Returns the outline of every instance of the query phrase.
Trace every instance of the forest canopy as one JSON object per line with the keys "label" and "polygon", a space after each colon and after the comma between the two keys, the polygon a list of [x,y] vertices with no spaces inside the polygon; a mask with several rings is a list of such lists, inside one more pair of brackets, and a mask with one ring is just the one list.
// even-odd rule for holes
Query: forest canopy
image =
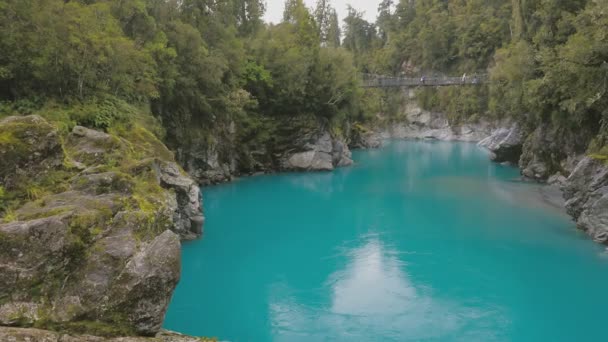
{"label": "forest canopy", "polygon": [[69,127],[78,124],[104,129],[131,120],[135,113],[151,113],[158,123],[157,130],[173,148],[209,137],[211,132],[234,122],[240,129],[243,144],[264,144],[273,128],[272,122],[305,116],[345,133],[353,122],[373,124],[378,116],[398,117],[399,95],[396,91],[362,90],[359,86],[360,73],[419,76],[426,74],[460,75],[464,73],[490,74],[491,82],[485,87],[419,90],[418,101],[427,109],[446,112],[454,122],[491,118],[512,118],[529,127],[544,125],[588,132],[595,137],[596,150],[606,145],[608,117],[606,96],[608,51],[606,41],[608,3],[604,0],[547,1],[543,0],[382,0],[376,22],[368,22],[356,8],[349,8],[346,18],[339,18],[330,0],[319,0],[314,8],[307,8],[301,0],[286,0],[283,21],[276,25],[263,23],[264,2],[259,0],[67,0],[0,0],[0,115],[36,112],[46,113]]}

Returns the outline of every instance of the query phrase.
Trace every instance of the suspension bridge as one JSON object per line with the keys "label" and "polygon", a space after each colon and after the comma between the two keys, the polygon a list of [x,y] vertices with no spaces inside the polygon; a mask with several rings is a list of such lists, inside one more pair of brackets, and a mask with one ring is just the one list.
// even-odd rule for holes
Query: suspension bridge
{"label": "suspension bridge", "polygon": [[464,75],[460,77],[438,76],[405,77],[397,77],[369,74],[362,74],[362,87],[367,88],[380,88],[399,87],[444,86],[454,86],[477,85],[483,84],[488,82],[488,78],[486,74],[480,75],[476,74],[472,75]]}

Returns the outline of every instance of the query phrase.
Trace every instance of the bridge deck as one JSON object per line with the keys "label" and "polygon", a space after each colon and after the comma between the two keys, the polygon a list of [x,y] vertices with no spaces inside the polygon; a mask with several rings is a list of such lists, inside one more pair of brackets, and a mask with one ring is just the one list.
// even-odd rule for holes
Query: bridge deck
{"label": "bridge deck", "polygon": [[466,78],[460,77],[424,77],[424,79],[420,78],[393,77],[370,75],[364,75],[362,86],[366,88],[402,87],[438,86],[453,86],[476,85],[482,84],[487,82],[487,78],[485,75],[479,76],[467,76]]}

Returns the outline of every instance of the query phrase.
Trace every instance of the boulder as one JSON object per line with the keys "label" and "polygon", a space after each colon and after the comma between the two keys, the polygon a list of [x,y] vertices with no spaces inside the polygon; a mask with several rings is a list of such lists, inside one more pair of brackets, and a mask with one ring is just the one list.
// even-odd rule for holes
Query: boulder
{"label": "boulder", "polygon": [[[22,174],[24,184],[35,184],[40,174],[58,172],[62,177],[50,178],[39,184],[46,187],[34,194],[38,199],[12,205],[10,222],[0,223],[0,325],[50,327],[72,332],[127,336],[132,335],[154,336],[159,332],[174,289],[180,277],[180,239],[192,239],[201,235],[203,219],[199,186],[175,162],[171,153],[150,133],[142,129],[134,131],[129,139],[77,126],[69,135],[64,146],[52,125],[37,116],[3,120],[0,124],[0,132],[7,132],[7,126],[16,131],[6,140],[19,147],[11,149],[8,144],[0,144]],[[19,154],[39,151],[32,158]],[[67,164],[80,163],[83,167],[68,167],[63,164]],[[8,188],[15,194],[25,190]],[[11,175],[5,173],[3,178],[12,181]],[[72,341],[63,335],[58,341]]]}
{"label": "boulder", "polygon": [[496,130],[488,137],[480,141],[477,145],[487,148],[491,153],[491,159],[496,162],[500,163],[507,162],[517,164],[521,156],[523,145],[523,136],[518,126],[514,125],[508,128],[500,128]]}
{"label": "boulder", "polygon": [[333,137],[327,132],[323,132],[309,142],[303,143],[302,151],[289,153],[288,151],[283,158],[282,168],[288,170],[313,171],[330,171],[337,167],[347,166],[352,164],[351,153],[348,147],[344,141]]}
{"label": "boulder", "polygon": [[174,289],[180,279],[180,238],[171,231],[166,231],[149,243],[139,248],[138,252],[131,257],[119,275],[113,282],[113,286],[110,293],[107,313],[102,313],[101,318],[106,314],[112,315],[116,312],[121,312],[139,334],[151,336],[155,335],[160,329]]}
{"label": "boulder", "polygon": [[334,139],[332,147],[332,164],[338,167],[342,167],[349,166],[353,164],[352,153],[344,141],[338,139]]}

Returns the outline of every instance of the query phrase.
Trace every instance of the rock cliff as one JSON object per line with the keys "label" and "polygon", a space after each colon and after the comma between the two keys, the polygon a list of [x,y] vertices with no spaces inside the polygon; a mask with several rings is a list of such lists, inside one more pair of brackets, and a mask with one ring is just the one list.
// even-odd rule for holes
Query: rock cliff
{"label": "rock cliff", "polygon": [[476,122],[456,123],[450,122],[446,114],[435,112],[425,110],[418,105],[413,91],[409,90],[403,94],[404,99],[404,104],[401,112],[403,119],[395,122],[391,122],[376,130],[381,139],[427,139],[449,141],[458,141],[477,142],[489,136],[496,127],[495,123],[488,121],[480,120]]}
{"label": "rock cliff", "polygon": [[568,212],[575,220],[579,228],[586,232],[596,241],[602,243],[608,243],[608,164],[604,161],[594,159],[590,157],[586,157],[581,160],[567,179],[563,188],[564,196],[567,201],[566,206]]}
{"label": "rock cliff", "polygon": [[501,127],[497,129],[488,137],[482,140],[478,144],[479,146],[486,147],[491,153],[490,158],[497,163],[507,162],[514,164],[518,163],[522,153],[523,143],[523,135],[517,124],[514,124],[507,128]]}
{"label": "rock cliff", "polygon": [[203,219],[198,185],[175,163],[171,152],[151,134],[142,128],[131,127],[125,132],[110,134],[77,126],[66,136],[62,136],[52,124],[37,116],[7,118],[0,122],[0,178],[3,220],[0,224],[0,325],[20,327],[35,327],[79,333],[106,335],[139,335],[152,336],[158,333],[174,289],[180,278],[180,239],[192,239],[201,235]]}
{"label": "rock cliff", "polygon": [[186,171],[202,185],[221,183],[229,181],[238,176],[260,173],[269,173],[279,171],[329,171],[339,167],[352,165],[351,153],[345,138],[331,133],[329,128],[313,116],[297,116],[291,117],[269,119],[267,125],[263,129],[265,138],[260,141],[244,141],[242,129],[233,124],[210,134],[206,139],[202,139],[186,146],[179,146],[177,155],[180,162],[185,167]]}

